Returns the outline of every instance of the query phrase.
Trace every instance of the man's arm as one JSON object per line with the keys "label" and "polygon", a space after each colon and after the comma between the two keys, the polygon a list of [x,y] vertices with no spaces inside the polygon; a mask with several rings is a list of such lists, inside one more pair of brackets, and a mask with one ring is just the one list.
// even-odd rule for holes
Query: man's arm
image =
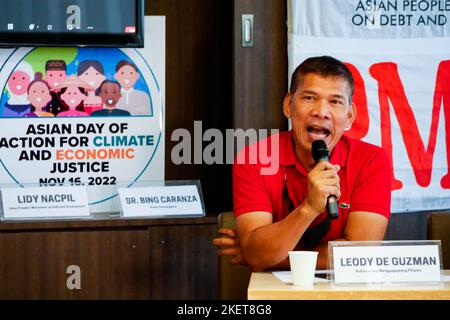
{"label": "man's arm", "polygon": [[[382,241],[384,238],[388,223],[388,219],[384,216],[376,213],[361,211],[359,212],[351,212],[348,217],[347,223],[344,232],[344,238],[333,240],[334,241]],[[327,269],[328,249],[328,240],[319,244],[314,250],[319,252],[317,264],[317,269]]]}
{"label": "man's arm", "polygon": [[[241,246],[242,256],[253,270],[262,270],[275,267],[288,267],[288,251],[293,250],[306,229],[313,220],[308,219],[312,213],[308,212],[312,208],[316,215],[324,210],[326,200],[329,194],[335,194],[339,199],[340,195],[339,180],[332,179],[334,174],[330,175],[331,165],[321,162],[308,174],[308,194],[303,205],[296,209],[282,221],[272,224],[272,217],[270,213],[256,212],[244,214],[237,218],[238,232]],[[389,211],[390,197],[390,175],[383,174],[389,170],[389,160],[385,154],[380,154],[371,164],[371,170],[364,171],[364,177],[354,197],[362,200],[363,205],[357,203],[358,207],[374,207]],[[349,214],[343,236],[342,241],[356,241],[383,240],[388,222],[388,214],[384,216],[374,212],[359,210]],[[318,269],[327,269],[327,251],[328,243],[325,242],[313,249],[319,252]],[[373,188],[366,188],[373,185],[379,186],[377,196],[373,198]],[[368,206],[365,199],[368,195],[372,196]],[[340,170],[337,166],[335,173]]]}
{"label": "man's arm", "polygon": [[301,237],[309,226],[314,220],[325,208],[327,198],[331,193],[340,199],[340,191],[339,178],[337,174],[341,167],[322,161],[308,174],[308,190],[306,198],[302,205],[293,210],[290,214],[280,221],[273,223],[273,218],[271,213],[267,212],[251,212],[239,215],[236,220],[237,230],[243,256],[250,268],[256,271],[263,270],[279,265],[288,256],[288,252],[294,249]]}
{"label": "man's arm", "polygon": [[285,260],[288,252],[294,248],[305,231],[317,215],[309,206],[304,204],[296,209],[283,220],[272,224],[272,214],[267,212],[253,212],[241,215],[236,220],[237,229],[243,257],[250,268],[256,271],[261,271],[279,264]]}
{"label": "man's arm", "polygon": [[[368,212],[353,212],[349,214],[347,225],[345,229],[344,238],[332,240],[336,241],[379,241],[383,240],[388,223],[388,219],[385,217],[376,213]],[[233,264],[247,264],[242,255],[242,251],[239,243],[239,239],[235,230],[224,228],[219,231],[227,236],[214,239],[213,243],[219,247],[218,255],[232,255],[233,257],[229,262]],[[327,269],[328,249],[328,241],[326,241],[321,243],[312,250],[320,252],[319,253],[317,265],[317,269]],[[281,269],[289,269],[290,266],[288,256],[279,263],[272,266],[272,268]]]}

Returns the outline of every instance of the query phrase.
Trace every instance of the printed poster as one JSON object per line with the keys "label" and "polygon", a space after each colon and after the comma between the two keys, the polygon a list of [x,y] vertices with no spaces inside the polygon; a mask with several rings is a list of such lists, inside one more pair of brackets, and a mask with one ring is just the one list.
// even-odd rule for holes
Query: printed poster
{"label": "printed poster", "polygon": [[0,102],[0,183],[2,187],[19,186],[85,185],[88,189],[91,212],[118,212],[120,208],[116,187],[129,187],[145,181],[164,180],[164,108],[165,86],[165,17],[145,17],[145,49],[101,48],[17,48],[0,50],[0,87],[2,91]]}

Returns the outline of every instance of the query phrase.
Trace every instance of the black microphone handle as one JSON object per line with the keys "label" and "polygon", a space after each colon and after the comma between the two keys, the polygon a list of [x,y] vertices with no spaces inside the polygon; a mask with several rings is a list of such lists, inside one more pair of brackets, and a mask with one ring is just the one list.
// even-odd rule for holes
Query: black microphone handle
{"label": "black microphone handle", "polygon": [[[312,153],[313,159],[317,162],[324,161],[329,162],[329,152],[327,148],[326,143],[322,140],[317,140],[312,142]],[[333,220],[339,218],[338,201],[334,195],[330,195],[327,199],[326,209],[328,214],[328,217]]]}
{"label": "black microphone handle", "polygon": [[330,195],[327,199],[326,209],[328,214],[328,217],[333,220],[333,219],[337,219],[339,217],[338,202],[335,196],[334,195]]}
{"label": "black microphone handle", "polygon": [[[330,195],[327,199],[326,209],[328,214],[328,217],[332,220],[336,219],[339,217],[338,202],[335,196],[334,195]],[[320,159],[329,162],[329,158],[328,157],[324,157]]]}

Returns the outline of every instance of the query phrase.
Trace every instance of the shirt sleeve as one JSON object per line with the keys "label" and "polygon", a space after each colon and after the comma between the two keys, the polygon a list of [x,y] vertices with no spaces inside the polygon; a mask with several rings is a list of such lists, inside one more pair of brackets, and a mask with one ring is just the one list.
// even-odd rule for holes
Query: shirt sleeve
{"label": "shirt sleeve", "polygon": [[351,212],[362,211],[377,213],[382,215],[389,219],[390,217],[391,191],[391,173],[392,173],[390,161],[386,153],[383,149],[379,149],[372,157],[367,160],[365,164],[361,169],[358,178],[357,178],[351,200]]}
{"label": "shirt sleeve", "polygon": [[246,213],[258,211],[268,212],[272,213],[272,207],[271,200],[263,179],[259,171],[259,166],[255,164],[233,164],[233,190],[234,212],[235,218]]}

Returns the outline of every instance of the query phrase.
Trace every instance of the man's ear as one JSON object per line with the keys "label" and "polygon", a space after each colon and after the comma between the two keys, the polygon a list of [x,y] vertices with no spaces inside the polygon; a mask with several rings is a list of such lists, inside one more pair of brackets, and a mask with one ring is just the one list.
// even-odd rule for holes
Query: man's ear
{"label": "man's ear", "polygon": [[346,130],[350,130],[351,127],[356,118],[357,114],[357,110],[356,105],[352,102],[349,108],[348,115],[348,124]]}
{"label": "man's ear", "polygon": [[284,99],[283,104],[283,111],[284,115],[288,118],[291,118],[292,116],[292,101],[293,97],[291,93],[287,93],[287,94]]}

